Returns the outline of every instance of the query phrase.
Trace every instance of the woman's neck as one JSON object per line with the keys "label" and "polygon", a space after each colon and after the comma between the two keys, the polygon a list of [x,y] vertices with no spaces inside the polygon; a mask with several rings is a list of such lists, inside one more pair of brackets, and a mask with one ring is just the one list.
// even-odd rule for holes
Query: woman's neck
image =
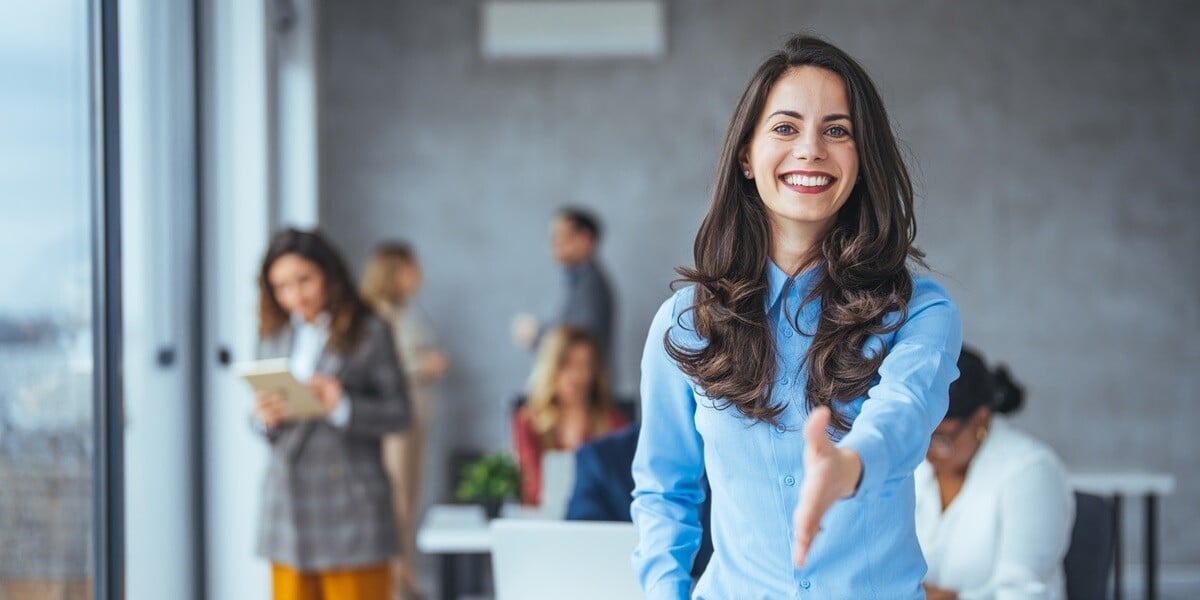
{"label": "woman's neck", "polygon": [[769,221],[770,235],[770,258],[780,268],[790,275],[794,275],[810,265],[818,255],[821,241],[832,225],[832,220],[826,223],[799,223],[792,221],[782,221],[772,218]]}
{"label": "woman's neck", "polygon": [[961,474],[953,473],[938,474],[936,477],[941,501],[942,511],[946,511],[960,493],[965,483],[965,472]]}

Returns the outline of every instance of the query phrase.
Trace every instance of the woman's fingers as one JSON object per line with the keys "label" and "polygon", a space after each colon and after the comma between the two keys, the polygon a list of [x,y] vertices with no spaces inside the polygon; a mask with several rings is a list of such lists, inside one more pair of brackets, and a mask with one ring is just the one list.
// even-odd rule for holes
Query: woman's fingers
{"label": "woman's fingers", "polygon": [[287,419],[291,414],[289,407],[280,394],[273,392],[258,392],[256,395],[254,413],[268,428],[272,428],[281,422]]}
{"label": "woman's fingers", "polygon": [[[834,447],[826,432],[832,417],[830,411],[827,407],[821,406],[816,408],[810,413],[805,426],[806,449],[817,455],[825,454],[827,450]],[[806,453],[806,462],[808,458]]]}
{"label": "woman's fingers", "polygon": [[795,542],[793,556],[793,562],[798,568],[803,567],[809,550],[814,539],[819,531],[820,516],[816,514],[811,501],[802,494],[801,501],[794,516]]}
{"label": "woman's fingers", "polygon": [[827,407],[818,407],[809,414],[804,431],[806,442],[804,457],[804,480],[801,485],[799,502],[794,513],[795,542],[793,556],[793,562],[798,568],[803,566],[812,543],[820,531],[820,521],[836,496],[832,487],[834,483],[830,475],[834,447],[826,432],[832,415]]}
{"label": "woman's fingers", "polygon": [[260,392],[256,395],[255,404],[255,412],[263,412],[272,411],[280,404],[280,400],[277,394],[264,392]]}
{"label": "woman's fingers", "polygon": [[328,411],[333,411],[341,401],[343,393],[343,389],[339,380],[335,378],[322,375],[314,375],[308,384],[310,388],[321,403]]}
{"label": "woman's fingers", "polygon": [[260,421],[269,428],[273,428],[285,418],[284,409],[280,406],[269,402],[265,402],[256,406],[255,413]]}

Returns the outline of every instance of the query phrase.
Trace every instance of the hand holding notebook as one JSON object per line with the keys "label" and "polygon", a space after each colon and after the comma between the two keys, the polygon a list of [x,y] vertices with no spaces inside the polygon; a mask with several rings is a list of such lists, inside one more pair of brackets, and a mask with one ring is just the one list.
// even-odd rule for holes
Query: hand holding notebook
{"label": "hand holding notebook", "polygon": [[235,372],[249,383],[259,395],[269,394],[277,398],[284,406],[285,420],[296,421],[324,418],[328,412],[309,387],[295,379],[291,373],[286,358],[279,358],[245,362],[235,365]]}

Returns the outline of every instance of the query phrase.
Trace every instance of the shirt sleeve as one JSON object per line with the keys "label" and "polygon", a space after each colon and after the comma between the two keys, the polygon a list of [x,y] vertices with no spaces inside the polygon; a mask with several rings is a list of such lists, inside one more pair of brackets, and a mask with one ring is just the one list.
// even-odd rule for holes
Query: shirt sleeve
{"label": "shirt sleeve", "polygon": [[675,322],[674,298],[665,302],[656,315],[650,328],[643,353],[641,391],[643,420],[633,465],[635,488],[631,507],[632,517],[639,533],[639,541],[632,558],[636,574],[648,599],[687,599],[692,583],[690,573],[702,536],[700,508],[705,498],[703,483],[703,444],[694,422],[696,404],[690,381],[664,349],[664,336]]}
{"label": "shirt sleeve", "polygon": [[1000,489],[1000,527],[996,563],[991,579],[980,589],[965,590],[959,595],[965,600],[972,598],[1002,600],[1038,600],[1056,597],[1052,586],[1064,559],[1074,521],[1074,499],[1064,467],[1052,456],[1043,456],[1016,470]]}
{"label": "shirt sleeve", "polygon": [[350,421],[351,411],[349,397],[344,393],[338,405],[327,417],[328,422],[333,425],[340,428],[345,428]]}
{"label": "shirt sleeve", "polygon": [[878,371],[879,380],[868,392],[860,413],[838,446],[856,450],[862,462],[862,476],[854,497],[867,497],[879,491],[886,480],[911,475],[923,458],[933,432],[947,411],[949,384],[958,377],[957,360],[963,342],[959,312],[942,289],[928,280],[916,285],[908,318],[896,332],[893,343]]}

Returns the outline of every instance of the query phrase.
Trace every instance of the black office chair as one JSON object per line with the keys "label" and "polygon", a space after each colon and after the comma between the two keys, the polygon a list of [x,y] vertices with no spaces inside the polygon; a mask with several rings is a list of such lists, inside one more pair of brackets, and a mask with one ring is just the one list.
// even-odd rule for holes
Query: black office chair
{"label": "black office chair", "polygon": [[1075,492],[1076,516],[1069,547],[1064,560],[1064,568],[1068,600],[1093,600],[1109,598],[1108,579],[1114,560],[1115,535],[1113,514],[1114,508],[1112,501],[1095,495]]}

